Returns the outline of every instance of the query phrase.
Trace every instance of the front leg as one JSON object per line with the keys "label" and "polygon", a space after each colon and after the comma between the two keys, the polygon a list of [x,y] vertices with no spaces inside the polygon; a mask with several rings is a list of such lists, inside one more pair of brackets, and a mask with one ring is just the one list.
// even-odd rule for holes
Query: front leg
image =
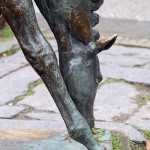
{"label": "front leg", "polygon": [[96,41],[100,38],[99,32],[92,28],[99,22],[99,18],[98,14],[92,12],[96,10],[103,4],[103,0],[56,0],[58,1],[50,0],[35,0],[35,1],[39,8],[41,12],[47,21],[56,38],[58,44],[59,56],[59,60],[60,70],[66,85],[68,91],[72,99],[78,110],[88,123],[91,129],[94,127],[94,122],[93,107],[96,93],[98,84],[102,79],[102,76],[100,72],[98,59],[96,55],[102,50],[110,48],[115,41],[117,36],[104,40]]}
{"label": "front leg", "polygon": [[37,24],[33,7],[32,0],[0,0],[0,10],[14,33],[21,47],[26,58],[33,68],[41,77],[52,96],[65,122],[67,128],[71,136],[77,141],[83,144],[90,150],[99,150],[103,149],[95,140],[92,135],[91,131],[85,119],[81,116],[69,95],[62,77],[58,66],[56,57],[51,47],[42,35],[40,30]]}

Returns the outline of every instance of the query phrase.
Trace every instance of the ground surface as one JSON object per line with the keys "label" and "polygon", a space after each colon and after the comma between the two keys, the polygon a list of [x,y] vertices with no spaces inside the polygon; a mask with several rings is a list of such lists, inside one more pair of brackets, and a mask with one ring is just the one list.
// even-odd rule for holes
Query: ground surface
{"label": "ground surface", "polygon": [[[146,140],[141,133],[142,130],[150,130],[150,48],[128,47],[115,45],[108,51],[103,52],[99,55],[101,70],[104,78],[102,82],[99,86],[95,102],[94,110],[96,122],[96,127],[103,129],[122,131],[129,135],[131,140],[141,142]],[[40,78],[33,70],[25,59],[23,54],[19,47],[15,38],[14,38],[3,41],[0,42],[0,130],[5,130],[40,129],[65,129],[64,123],[54,102],[43,83],[41,82]],[[126,11],[129,1],[123,2],[113,0],[106,2],[106,3],[102,10],[102,17],[108,17],[102,19],[105,23],[106,30],[102,30],[102,33],[107,34],[117,33],[117,28],[113,28],[109,29],[113,22],[117,23],[118,19],[133,19],[134,15],[131,7],[131,11]],[[124,45],[123,43],[125,41],[124,34],[128,38],[125,45],[133,46],[137,43],[141,47],[149,47],[149,38],[146,34],[146,32],[141,35],[145,37],[144,46],[136,39],[140,39],[138,32],[134,32],[134,36],[131,37],[133,31],[130,27],[131,32],[129,32],[128,26],[125,28],[119,28],[120,36],[123,42],[118,40],[118,44]],[[149,2],[149,0],[144,0],[143,6],[140,1],[129,2],[135,7],[137,11],[135,19],[142,20],[140,27],[143,32],[146,25],[145,21],[149,21],[149,18],[145,12],[138,14],[142,8],[146,13]],[[57,53],[57,45],[48,27],[42,17],[38,14],[39,23],[43,32],[47,37],[56,53]],[[131,24],[131,28],[140,23],[134,20],[124,20],[124,23]],[[8,51],[13,49],[19,49],[13,54],[7,56]],[[120,12],[121,8],[125,6],[123,15]],[[116,8],[112,7],[115,3]],[[114,13],[109,14],[110,10]],[[106,10],[106,15],[103,11]],[[135,21],[135,24],[132,24]]]}
{"label": "ground surface", "polygon": [[150,21],[149,13],[150,5],[150,1],[148,0],[141,1],[141,0],[109,0],[104,0],[104,3],[100,11],[99,11],[101,16],[106,18],[110,18],[125,19],[132,19],[140,21]]}

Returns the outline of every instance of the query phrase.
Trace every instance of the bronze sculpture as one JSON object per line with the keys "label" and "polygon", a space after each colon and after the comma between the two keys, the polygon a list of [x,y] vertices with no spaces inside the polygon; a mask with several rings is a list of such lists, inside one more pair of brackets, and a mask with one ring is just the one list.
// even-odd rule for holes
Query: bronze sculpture
{"label": "bronze sculpture", "polygon": [[47,21],[50,27],[53,32],[58,44],[59,56],[59,67],[58,65],[56,57],[50,45],[43,36],[39,28],[35,17],[35,13],[33,7],[32,0],[0,0],[0,11],[10,26],[16,37],[21,47],[26,58],[34,69],[41,77],[52,96],[65,122],[67,128],[72,138],[86,146],[90,150],[99,150],[103,149],[95,140],[92,134],[91,130],[94,126],[93,106],[98,83],[102,80],[102,76],[100,72],[97,54],[103,50],[109,49],[115,41],[117,36],[116,35],[112,37],[98,40],[100,36],[98,32],[92,29],[99,21],[99,16],[92,12],[99,8],[103,4],[103,0],[57,0],[57,2],[53,0],[35,0],[35,1],[41,12]]}

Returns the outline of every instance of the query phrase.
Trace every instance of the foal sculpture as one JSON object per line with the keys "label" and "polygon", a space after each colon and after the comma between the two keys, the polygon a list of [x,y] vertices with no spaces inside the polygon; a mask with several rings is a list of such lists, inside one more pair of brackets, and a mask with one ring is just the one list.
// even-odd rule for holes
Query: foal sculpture
{"label": "foal sculpture", "polygon": [[21,47],[26,58],[36,72],[39,74],[53,98],[64,120],[69,133],[72,138],[86,146],[88,150],[101,150],[104,148],[97,143],[92,134],[91,130],[94,126],[93,106],[97,88],[97,86],[102,79],[99,67],[99,62],[97,54],[102,51],[110,48],[116,40],[117,35],[99,40],[100,36],[98,31],[94,30],[93,27],[99,22],[99,16],[94,12],[103,4],[103,0],[35,0],[35,1],[41,12],[47,21],[57,41],[59,53],[59,67],[54,51],[42,34],[37,23],[33,7],[32,0],[0,0],[0,12],[9,24],[17,39]]}

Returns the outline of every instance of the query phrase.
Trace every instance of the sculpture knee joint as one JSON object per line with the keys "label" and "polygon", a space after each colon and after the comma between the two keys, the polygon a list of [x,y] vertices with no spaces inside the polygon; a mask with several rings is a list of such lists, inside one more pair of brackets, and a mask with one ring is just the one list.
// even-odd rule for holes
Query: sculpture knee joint
{"label": "sculpture knee joint", "polygon": [[71,126],[70,131],[70,136],[76,139],[80,139],[80,136],[81,138],[84,134],[85,130],[85,126],[87,126],[87,123],[82,121],[78,121],[80,122],[76,123],[76,126]]}

